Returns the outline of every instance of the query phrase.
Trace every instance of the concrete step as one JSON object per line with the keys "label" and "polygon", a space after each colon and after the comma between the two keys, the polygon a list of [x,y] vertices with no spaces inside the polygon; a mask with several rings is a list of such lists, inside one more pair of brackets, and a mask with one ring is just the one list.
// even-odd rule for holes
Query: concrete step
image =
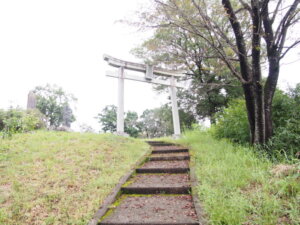
{"label": "concrete step", "polygon": [[104,222],[102,223],[97,224],[100,225],[199,225],[199,223],[197,222],[185,223],[187,222],[183,223],[176,223],[178,222],[170,223],[159,222],[153,223],[154,222],[148,223],[141,223],[143,222],[137,223],[125,223],[119,222],[121,223],[115,222]]}
{"label": "concrete step", "polygon": [[191,190],[189,178],[189,174],[138,174],[130,179],[126,185],[122,189],[123,193],[130,194],[156,194],[160,193],[169,194],[189,194]]}
{"label": "concrete step", "polygon": [[122,190],[122,193],[127,194],[187,194],[191,193],[191,187],[124,187],[120,190]]}
{"label": "concrete step", "polygon": [[135,172],[140,173],[177,173],[175,174],[180,173],[187,173],[189,172],[189,168],[140,168],[135,170],[137,171]]}
{"label": "concrete step", "polygon": [[149,144],[156,144],[165,143],[167,142],[161,141],[145,141]]}
{"label": "concrete step", "polygon": [[156,147],[157,146],[173,146],[176,144],[170,143],[159,141],[148,141],[147,143],[152,146]]}
{"label": "concrete step", "polygon": [[136,169],[136,172],[139,173],[187,173],[189,170],[189,161],[185,160],[177,161],[179,160],[175,161],[149,161],[144,164],[139,168]]}
{"label": "concrete step", "polygon": [[185,152],[174,153],[170,152],[171,153],[160,153],[152,154],[149,158],[150,161],[167,161],[184,160],[189,160],[190,158],[189,153]]}
{"label": "concrete step", "polygon": [[159,195],[137,196],[123,195],[119,201],[117,206],[98,224],[103,225],[114,225],[127,224],[156,225],[164,225],[168,224],[173,225],[194,225],[199,224],[194,206],[191,195]]}
{"label": "concrete step", "polygon": [[156,149],[152,150],[152,154],[168,153],[176,153],[187,152],[190,150],[186,148],[170,148],[166,149],[158,148],[154,148]]}

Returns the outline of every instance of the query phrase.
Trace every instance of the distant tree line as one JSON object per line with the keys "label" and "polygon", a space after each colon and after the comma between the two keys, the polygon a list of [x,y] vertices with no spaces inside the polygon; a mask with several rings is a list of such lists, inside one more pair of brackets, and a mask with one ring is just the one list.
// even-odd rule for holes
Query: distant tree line
{"label": "distant tree line", "polygon": [[[156,137],[169,136],[173,134],[172,110],[168,103],[158,108],[150,109],[146,109],[139,118],[138,113],[131,111],[125,112],[124,129],[125,133],[126,133],[133,137],[141,137],[152,138]],[[113,105],[109,105],[104,108],[96,117],[101,125],[104,132],[116,132],[117,126],[117,107]],[[196,123],[196,118],[191,114],[179,109],[179,114],[180,118],[181,126],[184,129],[192,127],[192,124]]]}

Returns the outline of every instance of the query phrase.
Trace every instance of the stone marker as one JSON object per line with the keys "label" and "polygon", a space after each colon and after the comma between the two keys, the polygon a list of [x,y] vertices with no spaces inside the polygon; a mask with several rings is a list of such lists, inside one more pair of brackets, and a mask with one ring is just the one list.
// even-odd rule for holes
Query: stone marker
{"label": "stone marker", "polygon": [[35,96],[34,92],[30,91],[28,94],[27,107],[27,109],[35,109],[36,107],[37,101],[36,94]]}

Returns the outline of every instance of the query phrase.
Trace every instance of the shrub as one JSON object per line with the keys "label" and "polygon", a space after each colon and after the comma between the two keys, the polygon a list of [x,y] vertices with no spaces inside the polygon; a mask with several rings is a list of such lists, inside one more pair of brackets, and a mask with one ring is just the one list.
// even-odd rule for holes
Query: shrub
{"label": "shrub", "polygon": [[217,138],[227,138],[234,142],[245,144],[249,142],[250,138],[249,128],[246,111],[245,101],[241,99],[236,99],[229,103],[228,108],[225,108],[223,112],[216,114],[216,124],[212,127],[213,133]]}
{"label": "shrub", "polygon": [[265,149],[271,156],[278,155],[284,155],[288,159],[293,156],[294,156],[297,151],[299,151],[300,141],[300,105],[296,98],[297,96],[286,94],[279,90],[276,91],[273,102],[273,114],[274,134],[265,147]]}
{"label": "shrub", "polygon": [[[293,92],[290,92],[294,95],[285,93],[281,90],[277,90],[273,100],[273,109],[272,114],[274,130],[274,135],[265,146],[257,146],[266,152],[271,156],[277,158],[283,155],[287,158],[293,157],[298,150],[299,152],[300,140],[300,104],[296,97],[297,95]],[[235,100],[230,103],[228,108],[224,109],[225,110],[217,115],[217,123],[212,127],[213,135],[218,138],[226,138],[234,142],[245,144],[249,143],[250,138],[250,134],[246,111],[245,102],[241,100]]]}
{"label": "shrub", "polygon": [[27,132],[45,127],[44,116],[37,110],[23,110],[19,108],[11,108],[8,110],[0,110],[0,131],[2,132],[3,136],[10,136],[15,133]]}

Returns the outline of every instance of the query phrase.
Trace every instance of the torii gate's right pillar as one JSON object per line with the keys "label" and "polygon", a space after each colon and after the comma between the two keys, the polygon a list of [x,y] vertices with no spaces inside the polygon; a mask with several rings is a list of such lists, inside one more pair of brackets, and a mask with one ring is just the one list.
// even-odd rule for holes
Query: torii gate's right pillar
{"label": "torii gate's right pillar", "polygon": [[174,76],[172,76],[170,80],[171,83],[170,88],[170,93],[172,104],[172,116],[173,120],[174,136],[176,138],[180,136],[181,134],[180,128],[179,115],[178,107],[177,102],[177,92],[175,80]]}

